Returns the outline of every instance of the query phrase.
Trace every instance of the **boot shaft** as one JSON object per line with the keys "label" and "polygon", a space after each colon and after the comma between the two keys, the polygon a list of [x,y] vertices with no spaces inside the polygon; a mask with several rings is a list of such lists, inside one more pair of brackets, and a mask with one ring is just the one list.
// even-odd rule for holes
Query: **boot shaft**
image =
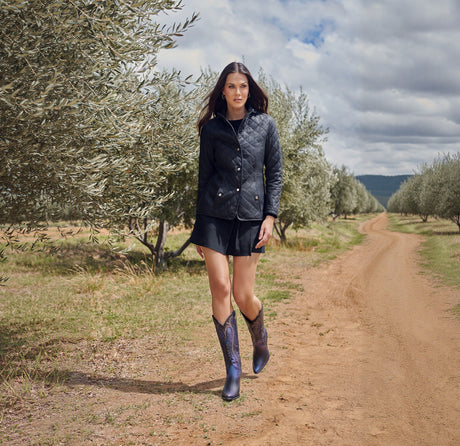
{"label": "boot shaft", "polygon": [[250,333],[253,344],[259,343],[261,342],[265,344],[267,343],[267,332],[264,325],[263,307],[262,307],[257,317],[252,321],[251,321],[241,312],[243,316],[248,327],[249,333]]}
{"label": "boot shaft", "polygon": [[237,325],[235,312],[233,311],[224,323],[222,325],[213,315],[213,319],[216,329],[216,330],[223,354],[227,371],[228,372],[231,365],[241,372],[241,361],[239,351],[239,343]]}
{"label": "boot shaft", "polygon": [[254,349],[253,354],[253,370],[255,374],[260,373],[267,363],[269,359],[270,355],[267,343],[268,339],[267,331],[264,325],[263,311],[263,307],[262,307],[257,317],[252,322],[242,313],[248,327],[251,337]]}
{"label": "boot shaft", "polygon": [[222,391],[222,398],[227,401],[230,401],[238,398],[240,393],[241,361],[239,351],[238,333],[237,328],[235,312],[230,315],[222,326],[213,316],[213,319],[218,337],[222,350],[226,367],[226,379],[224,387]]}

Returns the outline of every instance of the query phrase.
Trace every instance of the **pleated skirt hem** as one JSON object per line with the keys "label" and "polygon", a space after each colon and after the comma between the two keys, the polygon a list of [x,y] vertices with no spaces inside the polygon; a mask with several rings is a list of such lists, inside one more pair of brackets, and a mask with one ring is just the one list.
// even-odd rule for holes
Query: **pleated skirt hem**
{"label": "pleated skirt hem", "polygon": [[253,253],[264,253],[266,247],[254,248],[259,241],[259,234],[262,221],[243,221],[236,219],[232,220],[228,220],[202,215],[198,215],[195,222],[191,237],[191,242],[197,245],[212,249],[225,255],[238,256],[249,256]]}

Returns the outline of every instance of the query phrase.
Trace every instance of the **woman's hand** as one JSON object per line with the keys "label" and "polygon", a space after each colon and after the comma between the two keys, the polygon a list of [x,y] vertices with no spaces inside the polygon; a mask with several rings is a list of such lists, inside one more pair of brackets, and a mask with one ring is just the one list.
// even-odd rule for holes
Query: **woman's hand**
{"label": "woman's hand", "polygon": [[259,241],[255,247],[257,249],[261,247],[266,245],[270,239],[273,233],[273,228],[275,219],[272,215],[267,215],[262,223],[261,228],[259,234]]}

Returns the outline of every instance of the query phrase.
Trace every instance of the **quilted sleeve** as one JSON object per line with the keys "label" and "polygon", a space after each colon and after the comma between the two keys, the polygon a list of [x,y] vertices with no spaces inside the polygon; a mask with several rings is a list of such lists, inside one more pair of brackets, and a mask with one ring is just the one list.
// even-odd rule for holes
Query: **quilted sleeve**
{"label": "quilted sleeve", "polygon": [[264,211],[264,215],[272,215],[277,218],[278,213],[282,184],[282,156],[278,133],[275,121],[269,116],[270,121],[267,135],[265,151],[265,190]]}
{"label": "quilted sleeve", "polygon": [[200,136],[200,147],[199,162],[198,185],[197,203],[199,203],[204,191],[213,172],[214,168],[214,159],[213,150],[209,134],[209,130],[206,125],[202,129]]}

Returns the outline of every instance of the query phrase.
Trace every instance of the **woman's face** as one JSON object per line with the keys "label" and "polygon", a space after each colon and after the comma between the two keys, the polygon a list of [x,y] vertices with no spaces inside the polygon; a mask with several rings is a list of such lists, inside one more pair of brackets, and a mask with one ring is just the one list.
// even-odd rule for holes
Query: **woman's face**
{"label": "woman's face", "polygon": [[241,73],[231,73],[227,75],[225,86],[222,93],[225,97],[227,104],[228,109],[234,111],[240,111],[245,108],[249,93],[249,87],[248,80],[246,75]]}

